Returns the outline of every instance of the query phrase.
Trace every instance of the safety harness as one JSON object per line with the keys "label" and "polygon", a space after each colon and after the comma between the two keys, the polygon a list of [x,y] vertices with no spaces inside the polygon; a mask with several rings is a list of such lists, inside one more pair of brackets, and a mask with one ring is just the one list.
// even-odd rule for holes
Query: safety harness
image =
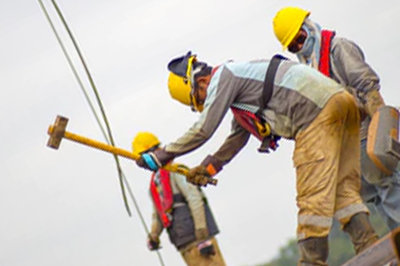
{"label": "safety harness", "polygon": [[328,77],[330,77],[331,76],[330,71],[330,62],[331,42],[332,40],[335,35],[335,31],[323,30],[321,32],[321,43],[320,52],[319,71]]}
{"label": "safety harness", "polygon": [[152,175],[150,185],[150,191],[156,210],[164,228],[168,228],[172,222],[172,209],[174,200],[173,197],[173,193],[170,181],[170,176],[169,171],[163,169],[159,169],[158,174],[154,173]]}
{"label": "safety harness", "polygon": [[278,147],[277,142],[281,137],[276,135],[271,134],[271,130],[269,125],[264,119],[262,115],[263,111],[267,105],[272,95],[274,83],[275,75],[279,65],[282,60],[286,60],[288,59],[280,55],[276,55],[272,57],[272,58],[268,67],[264,82],[262,94],[262,99],[260,107],[256,110],[252,110],[246,109],[243,105],[237,104],[231,107],[231,109],[236,120],[241,126],[261,141],[261,145],[258,150],[260,152],[266,152],[268,153],[270,149],[274,150]]}

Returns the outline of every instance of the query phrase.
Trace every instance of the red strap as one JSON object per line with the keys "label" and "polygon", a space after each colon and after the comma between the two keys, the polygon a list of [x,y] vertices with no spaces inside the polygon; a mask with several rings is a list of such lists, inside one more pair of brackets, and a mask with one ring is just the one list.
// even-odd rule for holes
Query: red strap
{"label": "red strap", "polygon": [[320,72],[329,77],[330,77],[330,58],[331,42],[334,36],[335,36],[335,31],[323,30],[321,32],[321,44],[320,51],[319,70]]}
{"label": "red strap", "polygon": [[172,220],[170,214],[172,210],[173,200],[173,194],[170,181],[170,176],[168,171],[163,169],[159,169],[159,177],[156,181],[156,176],[154,172],[151,179],[150,190],[154,205],[164,228],[170,227]]}
{"label": "red strap", "polygon": [[259,118],[253,113],[248,111],[239,109],[231,106],[231,110],[233,114],[235,119],[238,123],[240,125],[249,132],[260,140],[261,140],[262,142],[263,138],[258,131],[258,130],[255,124],[256,122],[260,122]]}
{"label": "red strap", "polygon": [[[253,113],[245,110],[239,109],[235,107],[231,107],[231,110],[233,114],[235,119],[238,123],[240,125],[260,140],[261,140],[262,142],[263,138],[258,131],[258,130],[255,124],[257,122],[261,122],[259,118]],[[213,76],[220,66],[217,66],[212,69],[211,76]],[[212,169],[208,170],[211,174],[212,170]]]}

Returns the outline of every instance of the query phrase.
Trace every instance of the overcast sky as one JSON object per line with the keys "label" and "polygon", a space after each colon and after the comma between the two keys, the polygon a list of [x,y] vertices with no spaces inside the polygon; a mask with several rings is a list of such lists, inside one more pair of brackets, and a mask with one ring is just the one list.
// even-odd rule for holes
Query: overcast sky
{"label": "overcast sky", "polygon": [[[66,130],[103,141],[102,135],[44,15],[36,0],[0,0],[0,79],[1,95],[0,100],[1,142],[0,165],[0,266],[158,265],[157,256],[146,249],[146,234],[132,205],[133,217],[129,218],[123,207],[114,159],[110,155],[64,140],[57,151],[47,148],[47,128],[59,113],[71,119]],[[191,50],[197,54],[199,59],[214,65],[231,59],[241,61],[269,57],[282,50],[272,31],[272,18],[279,9],[288,5],[298,5],[312,11],[311,18],[326,28],[337,30],[337,35],[356,41],[364,50],[367,60],[380,76],[383,95],[388,104],[400,106],[399,78],[400,40],[398,29],[400,22],[400,4],[399,0],[369,1],[363,0],[347,1],[217,0],[188,1],[180,0],[109,0],[59,0],[58,3],[79,43],[98,87],[108,115],[117,145],[130,150],[132,137],[139,131],[152,131],[165,143],[175,140],[191,126],[198,116],[187,107],[170,99],[166,85],[167,73],[166,66],[170,59]],[[221,231],[217,237],[227,265],[253,265],[269,260],[278,254],[279,247],[296,234],[295,176],[291,158],[294,143],[282,140],[280,149],[271,155],[257,153],[258,142],[253,138],[240,154],[218,175],[219,183],[217,187],[207,187],[205,191]],[[132,161],[121,159],[124,170],[149,226],[151,215],[151,202],[148,194],[149,172],[138,168]],[[192,166],[198,164],[206,155],[215,151],[229,133],[230,113],[211,140],[202,148],[176,161]],[[167,265],[184,265],[180,256],[163,233],[161,253]],[[79,69],[83,73],[67,36],[55,14],[50,2],[45,3]]]}

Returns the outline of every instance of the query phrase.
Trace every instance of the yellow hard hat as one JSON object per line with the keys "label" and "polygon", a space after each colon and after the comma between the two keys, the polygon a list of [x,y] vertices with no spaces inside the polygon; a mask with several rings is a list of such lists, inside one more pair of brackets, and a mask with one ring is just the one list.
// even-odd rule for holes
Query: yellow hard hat
{"label": "yellow hard hat", "polygon": [[159,145],[160,143],[159,139],[153,134],[149,132],[139,132],[135,137],[132,142],[132,151],[135,155],[139,155],[144,152],[154,147]]}
{"label": "yellow hard hat", "polygon": [[171,97],[176,100],[186,105],[190,106],[194,109],[200,112],[203,110],[203,105],[198,104],[193,92],[194,92],[194,82],[192,74],[193,64],[196,60],[196,56],[191,54],[190,50],[185,56],[174,59],[168,64],[168,68],[170,72],[168,80],[168,86]]}
{"label": "yellow hard hat", "polygon": [[285,50],[293,40],[299,31],[304,21],[310,14],[310,12],[300,8],[296,7],[286,7],[277,12],[273,20],[273,24],[274,32],[277,38],[281,43]]}

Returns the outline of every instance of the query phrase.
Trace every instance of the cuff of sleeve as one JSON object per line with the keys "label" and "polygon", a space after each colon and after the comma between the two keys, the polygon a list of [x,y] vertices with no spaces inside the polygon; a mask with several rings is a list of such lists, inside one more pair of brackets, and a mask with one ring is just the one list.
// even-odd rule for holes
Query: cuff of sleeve
{"label": "cuff of sleeve", "polygon": [[202,165],[207,169],[208,173],[212,176],[216,175],[216,174],[222,170],[223,166],[223,162],[211,155],[208,155],[203,161],[201,164]]}

